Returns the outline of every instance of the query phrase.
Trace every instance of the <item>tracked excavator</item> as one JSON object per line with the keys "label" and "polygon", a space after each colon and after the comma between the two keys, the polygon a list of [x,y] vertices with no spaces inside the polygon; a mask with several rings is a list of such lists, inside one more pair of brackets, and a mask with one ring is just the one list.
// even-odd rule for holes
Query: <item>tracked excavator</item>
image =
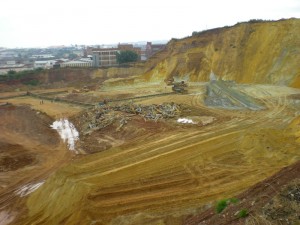
{"label": "tracked excavator", "polygon": [[168,78],[170,79],[166,79],[165,82],[168,86],[172,86],[172,90],[177,93],[187,93],[187,84],[183,81],[179,82],[175,82],[174,79],[175,78]]}

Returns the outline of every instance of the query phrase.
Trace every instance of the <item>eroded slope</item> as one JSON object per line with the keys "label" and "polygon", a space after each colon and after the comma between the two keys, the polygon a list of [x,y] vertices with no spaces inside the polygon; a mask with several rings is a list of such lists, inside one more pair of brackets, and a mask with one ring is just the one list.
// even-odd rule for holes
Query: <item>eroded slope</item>
{"label": "eroded slope", "polygon": [[190,37],[179,40],[174,40],[170,41],[164,50],[156,54],[154,58],[149,60],[147,63],[149,70],[144,76],[145,80],[160,81],[173,76],[177,76],[183,78],[188,78],[192,81],[208,81],[210,72],[212,71],[221,76],[226,80],[234,80],[240,83],[264,83],[286,85],[296,87],[300,87],[299,79],[300,75],[300,70],[298,65],[300,48],[300,41],[299,37],[300,27],[300,19],[291,19],[273,22],[247,23],[241,23],[231,27],[219,28],[202,32]]}

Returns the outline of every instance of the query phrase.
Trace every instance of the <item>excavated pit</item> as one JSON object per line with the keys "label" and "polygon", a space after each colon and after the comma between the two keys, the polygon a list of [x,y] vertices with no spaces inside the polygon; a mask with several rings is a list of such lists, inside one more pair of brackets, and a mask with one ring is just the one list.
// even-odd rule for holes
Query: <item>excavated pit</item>
{"label": "excavated pit", "polygon": [[[1,179],[5,182],[1,185],[0,202],[3,209],[0,214],[7,222],[12,220],[14,224],[108,224],[114,225],[127,224],[163,224],[168,225],[181,224],[189,217],[197,214],[219,199],[232,196],[242,192],[258,182],[274,174],[282,168],[299,160],[299,130],[297,112],[298,108],[291,104],[289,94],[297,94],[296,90],[285,89],[284,95],[269,98],[278,87],[237,86],[237,88],[257,98],[264,103],[264,110],[234,109],[205,106],[205,91],[203,87],[194,85],[188,94],[174,95],[164,95],[118,103],[109,103],[105,106],[86,108],[65,103],[45,101],[41,106],[39,100],[28,97],[8,100],[15,103],[1,106],[0,113],[4,120],[0,121],[1,131],[1,158],[8,148],[15,148],[10,157],[15,157],[16,161],[21,158],[25,161],[16,168],[13,164],[0,173]],[[64,120],[68,118],[68,124],[72,123],[79,133],[79,139],[75,143],[74,148],[79,154],[69,150],[57,131],[51,128],[52,122]],[[84,101],[85,94],[89,100],[91,94],[80,93],[80,99]],[[162,116],[166,111],[170,114],[166,117]],[[32,162],[25,157],[33,156]],[[108,90],[113,98],[114,92]],[[24,106],[25,102],[33,107]],[[8,179],[14,175],[15,180]]]}

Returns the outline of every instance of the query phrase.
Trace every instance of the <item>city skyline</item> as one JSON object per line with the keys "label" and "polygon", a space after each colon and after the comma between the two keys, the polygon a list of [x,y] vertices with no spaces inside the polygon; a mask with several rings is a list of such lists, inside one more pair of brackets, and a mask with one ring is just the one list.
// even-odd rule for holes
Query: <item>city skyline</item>
{"label": "city skyline", "polygon": [[0,47],[16,48],[43,47],[62,45],[87,45],[108,44],[157,40],[169,40],[173,38],[182,38],[191,35],[193,31],[200,31],[218,27],[229,26],[252,19],[275,20],[294,17],[300,19],[300,2],[296,0],[276,1],[265,0],[241,1],[233,0],[223,1],[213,0],[204,3],[194,0],[164,2],[156,0],[149,2],[143,2],[135,0],[122,1],[118,0],[113,0],[105,2],[93,0],[88,0],[84,2],[74,2],[53,0],[45,1],[30,0],[26,1],[16,0],[3,0],[0,18]]}

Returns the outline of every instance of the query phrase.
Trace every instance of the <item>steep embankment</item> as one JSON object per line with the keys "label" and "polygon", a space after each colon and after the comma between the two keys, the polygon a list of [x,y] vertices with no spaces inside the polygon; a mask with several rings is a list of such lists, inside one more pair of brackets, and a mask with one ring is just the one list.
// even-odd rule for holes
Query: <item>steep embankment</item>
{"label": "steep embankment", "polygon": [[159,81],[172,76],[178,76],[181,78],[188,77],[190,81],[208,81],[211,70],[224,79],[233,80],[242,83],[267,83],[300,87],[300,68],[298,64],[300,57],[300,19],[290,19],[271,22],[256,22],[240,23],[232,27],[219,28],[201,32],[190,37],[179,40],[171,40],[165,49],[158,53],[145,64],[148,70],[143,76],[146,80],[155,81]]}
{"label": "steep embankment", "polygon": [[[97,69],[99,68],[65,68],[53,69],[38,71],[28,71],[25,73],[20,73],[13,76],[4,76],[0,77],[0,92],[10,91],[14,91],[16,89],[24,90],[40,88],[56,88],[70,86],[81,87],[84,85],[98,85],[108,79],[114,80],[118,79],[127,78],[131,76],[139,74],[143,74],[144,70],[143,64],[138,64],[138,63],[133,66],[125,66]],[[133,83],[133,78],[130,79]]]}
{"label": "steep embankment", "polygon": [[81,85],[84,83],[95,83],[95,81],[103,82],[107,79],[116,78],[126,78],[129,76],[137,74],[138,72],[142,73],[144,69],[137,65],[134,67],[115,67],[102,69],[92,68],[64,68],[44,71],[44,73],[41,77],[43,78],[42,83],[46,83],[63,82],[74,85],[78,84]]}

